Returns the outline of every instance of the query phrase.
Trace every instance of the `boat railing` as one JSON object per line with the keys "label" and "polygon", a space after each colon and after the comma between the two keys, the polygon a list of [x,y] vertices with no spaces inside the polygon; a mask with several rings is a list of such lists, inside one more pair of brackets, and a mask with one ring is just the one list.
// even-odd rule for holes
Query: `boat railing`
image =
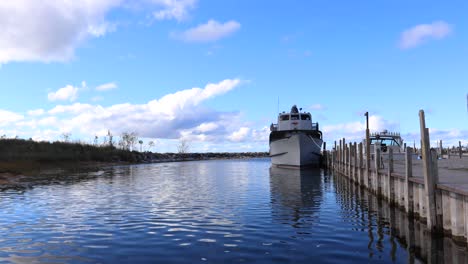
{"label": "boat railing", "polygon": [[273,124],[273,122],[270,126],[270,131],[277,131],[278,129],[278,124]]}
{"label": "boat railing", "polygon": [[319,128],[319,123],[318,122],[316,123],[312,123],[312,130],[317,130],[318,132]]}
{"label": "boat railing", "polygon": [[373,132],[375,133],[371,133],[370,136],[388,136],[399,137],[401,136],[399,132]]}

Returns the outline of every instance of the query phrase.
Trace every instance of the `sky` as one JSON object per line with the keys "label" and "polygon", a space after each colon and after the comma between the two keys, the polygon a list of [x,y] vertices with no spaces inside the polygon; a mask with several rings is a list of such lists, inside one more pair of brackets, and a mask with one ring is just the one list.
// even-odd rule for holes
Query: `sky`
{"label": "sky", "polygon": [[343,137],[350,141],[361,141],[365,134],[365,112],[369,111],[371,132],[387,130],[401,133],[406,143],[419,145],[419,110],[424,109],[432,145],[439,139],[448,145],[468,142],[467,102],[468,80],[468,1],[379,0],[375,1],[257,0],[41,0],[0,1],[0,135],[46,141],[63,140],[66,134],[73,141],[92,143],[96,136],[101,143],[109,130],[117,140],[123,132],[134,132],[146,143],[155,142],[152,152],[176,152],[181,139],[188,142],[192,152],[268,151],[269,125],[276,122],[278,111],[289,111],[294,104],[311,113],[314,122],[318,122],[328,145]]}

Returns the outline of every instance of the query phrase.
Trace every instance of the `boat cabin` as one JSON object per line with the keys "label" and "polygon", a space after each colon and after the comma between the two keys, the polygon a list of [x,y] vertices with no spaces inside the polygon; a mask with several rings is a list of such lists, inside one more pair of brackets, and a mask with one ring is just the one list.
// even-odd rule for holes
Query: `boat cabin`
{"label": "boat cabin", "polygon": [[306,112],[300,112],[295,104],[291,109],[290,113],[283,112],[278,115],[278,124],[272,124],[270,128],[271,131],[300,130],[318,130],[318,123],[312,123],[312,117],[310,113]]}
{"label": "boat cabin", "polygon": [[[392,148],[394,152],[398,153],[399,152],[403,152],[403,141],[399,133],[389,132],[387,130],[383,130],[385,131],[370,134],[370,137],[371,153],[373,153],[373,147],[377,145],[379,145],[381,149],[383,152],[387,152],[388,148]],[[363,142],[364,146],[366,141],[364,138]]]}

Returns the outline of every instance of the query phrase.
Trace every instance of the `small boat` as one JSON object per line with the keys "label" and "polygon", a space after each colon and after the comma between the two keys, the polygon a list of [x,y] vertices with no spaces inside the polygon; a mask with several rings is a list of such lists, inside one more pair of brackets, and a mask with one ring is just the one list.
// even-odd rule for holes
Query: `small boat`
{"label": "small boat", "polygon": [[[382,152],[385,153],[391,148],[393,151],[393,153],[401,153],[405,151],[404,148],[403,140],[401,137],[400,133],[394,132],[390,132],[387,130],[383,130],[382,132],[370,133],[370,152],[372,155],[375,151],[375,146],[379,146]],[[367,140],[363,139],[363,145],[365,146]]]}
{"label": "small boat", "polygon": [[272,164],[281,167],[316,167],[320,166],[322,156],[321,149],[323,141],[322,137],[322,133],[319,129],[319,123],[312,123],[312,117],[310,113],[306,112],[300,112],[295,104],[291,109],[290,113],[283,112],[279,114],[277,124],[271,124],[270,129],[271,133],[269,138],[270,154]]}

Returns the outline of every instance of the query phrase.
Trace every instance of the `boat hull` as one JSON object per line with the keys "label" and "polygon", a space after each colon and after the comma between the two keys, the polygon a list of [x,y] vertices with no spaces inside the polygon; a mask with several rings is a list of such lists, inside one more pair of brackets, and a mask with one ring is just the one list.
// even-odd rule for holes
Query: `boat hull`
{"label": "boat hull", "polygon": [[273,138],[270,134],[270,155],[272,164],[281,167],[318,167],[321,162],[321,147],[323,142],[321,138],[312,136],[312,134],[300,131],[290,131],[292,132],[282,133],[280,136],[276,135]]}

